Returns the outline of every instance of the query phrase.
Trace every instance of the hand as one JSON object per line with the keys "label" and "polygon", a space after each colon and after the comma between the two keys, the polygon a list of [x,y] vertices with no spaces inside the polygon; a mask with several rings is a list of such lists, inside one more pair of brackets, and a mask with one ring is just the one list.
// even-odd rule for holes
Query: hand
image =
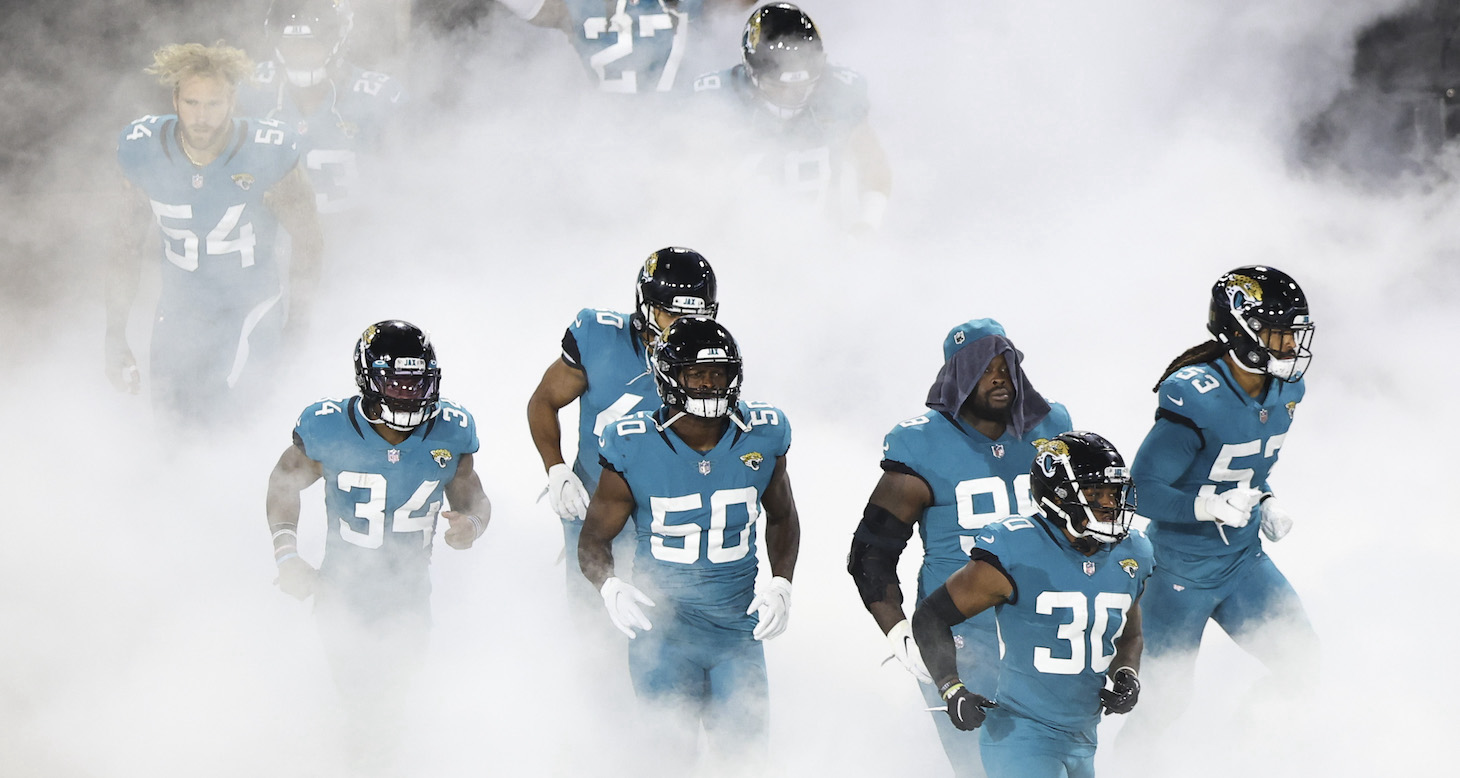
{"label": "hand", "polygon": [[1292,527],[1292,518],[1286,511],[1276,505],[1276,500],[1269,494],[1260,504],[1261,530],[1269,541],[1276,542],[1284,538],[1290,531]]}
{"label": "hand", "polygon": [[318,570],[297,556],[292,556],[277,565],[279,574],[274,582],[285,593],[299,600],[304,600],[314,593],[318,578]]}
{"label": "hand", "polygon": [[130,394],[137,394],[140,389],[140,375],[133,355],[124,337],[115,337],[109,334],[106,339],[105,348],[105,364],[107,377],[118,391]]}
{"label": "hand", "polygon": [[1237,487],[1218,494],[1201,495],[1196,498],[1194,505],[1195,514],[1199,521],[1209,521],[1232,527],[1242,527],[1249,523],[1253,508],[1257,506],[1263,494],[1260,490],[1243,487]]}
{"label": "hand", "polygon": [[457,511],[448,510],[442,512],[441,516],[447,519],[449,526],[444,535],[445,542],[454,549],[463,550],[471,547],[476,539],[485,531],[486,523],[478,517]]}
{"label": "hand", "polygon": [[746,612],[747,615],[758,613],[759,621],[753,632],[754,639],[763,641],[771,639],[781,634],[788,627],[791,602],[791,582],[785,578],[777,576],[773,578],[768,586],[754,598]]}
{"label": "hand", "polygon": [[997,707],[997,703],[970,691],[959,681],[955,680],[944,685],[940,692],[942,699],[946,702],[948,716],[956,728],[965,731],[972,731],[981,726],[986,717],[985,709]]}
{"label": "hand", "polygon": [[564,520],[583,521],[590,498],[581,481],[569,466],[563,462],[549,467],[547,491],[552,509]]}
{"label": "hand", "polygon": [[635,628],[646,631],[652,629],[652,625],[640,607],[640,603],[652,607],[656,604],[642,592],[632,585],[616,577],[609,577],[599,589],[606,608],[615,627],[632,639],[638,637]]}
{"label": "hand", "polygon": [[1121,667],[1108,676],[1113,687],[1109,689],[1102,689],[1099,694],[1101,704],[1106,714],[1125,714],[1130,712],[1137,703],[1141,686],[1136,671],[1129,667]]}
{"label": "hand", "polygon": [[932,679],[922,659],[913,637],[909,620],[905,619],[896,624],[887,634],[887,638],[891,646],[893,655],[920,683],[932,684]]}

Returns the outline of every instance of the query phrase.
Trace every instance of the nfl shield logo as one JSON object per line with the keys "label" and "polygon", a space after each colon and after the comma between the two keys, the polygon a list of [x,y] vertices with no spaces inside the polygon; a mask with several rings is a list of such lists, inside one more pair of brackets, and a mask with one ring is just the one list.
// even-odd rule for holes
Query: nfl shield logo
{"label": "nfl shield logo", "polygon": [[698,469],[701,475],[707,475],[711,472],[712,464],[709,460],[702,460],[698,462]]}
{"label": "nfl shield logo", "polygon": [[204,183],[203,175],[195,173],[192,177],[192,186],[196,189],[201,189]]}
{"label": "nfl shield logo", "polygon": [[400,462],[400,450],[396,449],[390,449],[387,453],[387,459],[389,463],[394,464]]}
{"label": "nfl shield logo", "polygon": [[1095,563],[1087,560],[1083,564],[1083,570],[1087,576],[1091,576],[1095,573],[1096,567]]}
{"label": "nfl shield logo", "polygon": [[1264,424],[1268,421],[1269,415],[1268,410],[1264,408],[1259,410],[1259,421]]}
{"label": "nfl shield logo", "polygon": [[1005,448],[1003,444],[994,444],[992,447],[992,452],[996,458],[1003,458],[1005,453]]}

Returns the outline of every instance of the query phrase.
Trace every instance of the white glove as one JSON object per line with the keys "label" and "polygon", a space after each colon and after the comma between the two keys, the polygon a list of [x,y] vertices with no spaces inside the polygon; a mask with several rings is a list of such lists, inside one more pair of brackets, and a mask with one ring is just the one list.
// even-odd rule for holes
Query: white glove
{"label": "white glove", "polygon": [[584,486],[568,464],[560,463],[549,467],[547,491],[552,509],[563,519],[581,521],[585,518],[589,497]]}
{"label": "white glove", "polygon": [[1199,495],[1194,502],[1195,516],[1200,521],[1209,521],[1232,527],[1243,527],[1250,521],[1252,510],[1259,502],[1263,494],[1260,490],[1243,487],[1237,487],[1218,494]]}
{"label": "white glove", "polygon": [[909,620],[905,619],[896,624],[887,634],[887,638],[892,649],[893,656],[921,683],[932,684],[932,679],[921,657],[920,652],[915,642]]}
{"label": "white glove", "polygon": [[788,625],[791,602],[791,582],[785,578],[777,576],[773,578],[768,586],[754,598],[746,612],[749,615],[758,612],[759,622],[753,632],[754,639],[764,641],[782,634]]}
{"label": "white glove", "polygon": [[599,590],[613,625],[631,639],[636,638],[635,628],[646,631],[652,629],[652,625],[640,607],[640,603],[652,607],[656,604],[642,592],[632,585],[616,577],[609,577]]}
{"label": "white glove", "polygon": [[1292,527],[1292,518],[1286,511],[1276,505],[1276,501],[1273,497],[1269,496],[1260,503],[1261,530],[1269,541],[1276,542],[1284,538],[1290,531]]}

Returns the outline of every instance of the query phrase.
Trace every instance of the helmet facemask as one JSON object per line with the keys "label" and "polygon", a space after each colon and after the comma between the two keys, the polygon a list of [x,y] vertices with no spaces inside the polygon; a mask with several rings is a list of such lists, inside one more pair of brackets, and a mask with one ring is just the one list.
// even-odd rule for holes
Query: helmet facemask
{"label": "helmet facemask", "polygon": [[363,402],[362,407],[367,418],[397,431],[409,432],[435,415],[439,399],[441,372],[428,334],[408,322],[389,320],[372,325],[363,333],[355,348],[355,377]]}
{"label": "helmet facemask", "polygon": [[1213,287],[1207,328],[1217,340],[1228,348],[1228,355],[1239,368],[1248,373],[1269,375],[1285,382],[1296,382],[1304,375],[1312,357],[1310,346],[1314,327],[1309,313],[1308,302],[1301,289],[1291,277],[1274,268],[1263,266],[1246,266],[1223,275]]}
{"label": "helmet facemask", "polygon": [[280,63],[290,84],[299,88],[311,87],[325,82],[329,75],[329,68],[339,60],[352,27],[353,13],[345,0],[276,0],[265,22],[275,45],[275,56]]}
{"label": "helmet facemask", "polygon": [[362,393],[368,408],[376,411],[375,419],[398,431],[409,431],[423,423],[434,414],[439,396],[440,369],[435,367],[427,367],[425,360],[413,357],[398,357],[392,367],[374,366],[367,372]]}
{"label": "helmet facemask", "polygon": [[727,417],[737,403],[741,384],[741,366],[739,360],[730,358],[721,348],[701,349],[694,362],[688,364],[656,362],[656,374],[666,391],[664,398],[666,403],[694,416],[713,419]]}
{"label": "helmet facemask", "polygon": [[1127,537],[1136,509],[1136,501],[1129,469],[1109,442],[1091,433],[1065,433],[1055,438],[1036,441],[1036,457],[1031,468],[1031,491],[1036,501],[1036,507],[1046,519],[1061,522],[1069,536],[1086,542],[1075,545],[1083,551],[1093,550],[1095,544],[1115,544]]}

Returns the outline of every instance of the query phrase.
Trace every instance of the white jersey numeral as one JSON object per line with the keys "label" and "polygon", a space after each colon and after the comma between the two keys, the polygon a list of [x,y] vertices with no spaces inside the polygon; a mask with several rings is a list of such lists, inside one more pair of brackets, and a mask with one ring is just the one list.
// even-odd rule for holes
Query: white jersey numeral
{"label": "white jersey numeral", "polygon": [[1036,614],[1054,615],[1056,610],[1069,612],[1070,620],[1059,625],[1055,637],[1061,643],[1058,653],[1069,656],[1055,656],[1055,647],[1035,646],[1033,654],[1033,666],[1038,672],[1057,675],[1074,675],[1083,672],[1087,667],[1096,672],[1105,672],[1114,656],[1105,652],[1105,632],[1109,626],[1110,612],[1115,611],[1121,623],[1111,639],[1112,645],[1125,629],[1125,614],[1134,602],[1128,593],[1097,593],[1094,598],[1094,613],[1092,618],[1089,599],[1083,592],[1062,592],[1046,591],[1039,594],[1035,606]]}
{"label": "white jersey numeral", "polygon": [[[368,549],[376,549],[382,547],[384,536],[385,514],[388,487],[386,477],[380,474],[341,471],[336,480],[336,487],[348,493],[356,489],[368,490],[368,500],[355,504],[355,518],[367,520],[367,528],[365,532],[356,531],[344,517],[339,518],[340,535],[346,542]],[[392,517],[392,532],[423,532],[422,545],[429,544],[441,503],[437,501],[426,504],[440,481],[423,481],[409,500],[395,511]],[[426,512],[419,516],[410,515],[424,508]]]}
{"label": "white jersey numeral", "polygon": [[251,267],[255,262],[254,250],[256,243],[252,222],[240,223],[247,204],[238,204],[228,207],[216,226],[208,233],[205,241],[201,241],[194,230],[168,224],[167,220],[172,219],[189,222],[194,218],[191,204],[173,205],[151,200],[150,204],[164,238],[164,253],[167,259],[179,268],[191,272],[198,269],[200,242],[206,256],[218,257],[237,252],[240,256],[240,267]]}
{"label": "white jersey numeral", "polygon": [[[601,91],[617,93],[634,93],[638,91],[637,71],[625,68],[616,76],[609,76],[607,70],[610,65],[633,54],[634,40],[633,18],[623,11],[625,3],[621,1],[612,19],[604,17],[591,17],[584,20],[583,29],[585,39],[596,40],[609,33],[615,34],[615,42],[589,58],[589,64],[598,76]],[[655,91],[666,92],[672,90],[684,53],[684,42],[686,38],[687,18],[683,13],[675,12],[672,17],[670,13],[645,14],[638,17],[637,35],[641,38],[655,37],[658,32],[669,31],[674,37]],[[678,25],[673,18],[678,16]]]}
{"label": "white jersey numeral", "polygon": [[593,432],[594,436],[601,436],[603,431],[607,426],[616,422],[631,412],[644,398],[643,396],[629,393],[624,393],[615,402],[595,416]]}
{"label": "white jersey numeral", "polygon": [[[651,496],[650,501],[652,536],[650,542],[652,555],[660,561],[681,564],[693,564],[701,558],[701,545],[705,546],[703,555],[709,562],[718,564],[740,560],[749,553],[751,545],[747,531],[759,517],[758,491],[753,485],[739,488],[718,490],[710,495],[710,518],[708,530],[694,522],[670,524],[669,514],[696,511],[703,509],[703,499],[698,493],[673,497]],[[735,505],[745,505],[748,515],[746,524],[732,534],[728,529],[728,508]],[[678,543],[665,543],[671,538]]]}
{"label": "white jersey numeral", "polygon": [[[959,482],[954,488],[959,525],[965,532],[960,538],[960,544],[965,554],[971,551],[976,542],[972,532],[992,523],[1000,522],[1014,515],[1028,515],[1034,512],[1030,491],[1030,477],[1027,472],[1015,476],[1011,487],[1001,476],[988,476]],[[991,498],[992,506],[990,510],[980,512],[975,509],[976,498],[984,494]]]}

